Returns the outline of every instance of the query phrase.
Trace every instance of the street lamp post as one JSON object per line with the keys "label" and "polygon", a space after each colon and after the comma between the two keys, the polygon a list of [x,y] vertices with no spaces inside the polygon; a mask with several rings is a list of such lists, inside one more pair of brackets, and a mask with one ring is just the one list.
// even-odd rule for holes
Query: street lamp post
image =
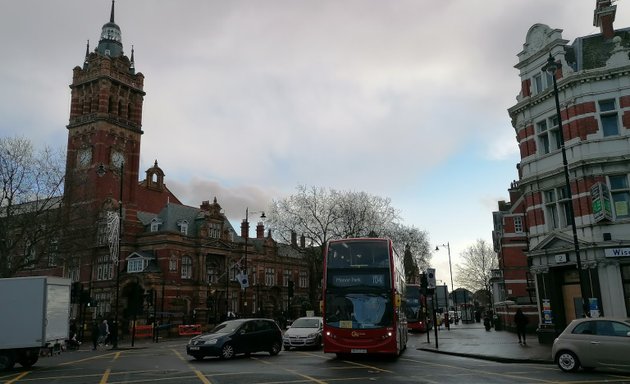
{"label": "street lamp post", "polygon": [[576,257],[576,266],[578,270],[578,275],[582,304],[583,314],[586,315],[587,311],[585,298],[587,297],[586,290],[583,283],[581,261],[576,224],[575,220],[572,195],[569,174],[568,164],[565,145],[559,98],[556,76],[557,71],[561,68],[561,63],[555,61],[550,51],[547,64],[541,69],[552,77],[555,100],[556,111],[558,123],[558,127],[563,165],[564,177],[565,181],[566,197],[568,199],[569,219],[572,230],[573,240]]}
{"label": "street lamp post", "polygon": [[[246,214],[243,223],[245,243],[244,249],[243,270],[244,275],[247,277],[248,273],[248,249],[249,227],[249,223],[248,219],[249,213],[248,207],[246,207]],[[244,304],[245,308],[247,306],[246,297],[246,286],[242,288],[242,292]],[[261,213],[260,219],[265,219],[266,217],[264,211],[254,212],[252,213]]]}
{"label": "street lamp post", "polygon": [[445,243],[447,244],[442,244],[438,246],[436,246],[435,250],[439,252],[439,246],[443,246],[442,247],[446,246],[447,248],[449,264],[449,269],[451,285],[451,290],[453,298],[453,301],[455,309],[455,318],[457,321],[457,299],[456,295],[454,291],[453,276],[452,272],[451,255],[450,246],[450,242]]}
{"label": "street lamp post", "polygon": [[[114,235],[116,242],[115,247],[113,247],[111,243],[114,239],[110,238],[110,254],[116,270],[116,279],[114,319],[114,327],[115,333],[112,342],[112,346],[115,350],[118,346],[118,336],[119,328],[118,324],[119,312],[119,301],[120,279],[120,270],[119,265],[120,259],[122,232],[122,227],[123,219],[122,214],[123,192],[123,180],[124,162],[120,161],[119,175],[120,179],[119,188],[118,217],[117,228]],[[104,164],[101,163],[97,169],[97,174],[101,177],[106,174],[106,170]]]}

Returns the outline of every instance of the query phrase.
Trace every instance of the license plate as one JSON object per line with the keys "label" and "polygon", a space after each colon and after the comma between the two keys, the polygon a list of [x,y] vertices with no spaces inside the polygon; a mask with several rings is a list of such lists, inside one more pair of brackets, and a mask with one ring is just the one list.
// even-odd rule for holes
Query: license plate
{"label": "license plate", "polygon": [[365,354],[367,353],[367,349],[351,349],[351,353],[361,354]]}
{"label": "license plate", "polygon": [[190,348],[189,346],[189,350],[199,350],[199,347],[195,346],[191,346]]}

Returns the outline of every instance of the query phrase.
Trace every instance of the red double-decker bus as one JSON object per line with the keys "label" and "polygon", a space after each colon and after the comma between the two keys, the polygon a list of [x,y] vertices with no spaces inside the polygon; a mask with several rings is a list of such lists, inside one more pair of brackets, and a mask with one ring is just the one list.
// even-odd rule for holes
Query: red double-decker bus
{"label": "red double-decker bus", "polygon": [[431,328],[427,325],[430,323],[430,315],[427,310],[426,305],[426,297],[421,292],[421,286],[416,284],[407,284],[406,289],[406,316],[408,324],[408,329],[411,331],[426,332]]}
{"label": "red double-decker bus", "polygon": [[351,354],[387,354],[397,356],[405,349],[408,337],[404,303],[405,283],[403,260],[395,251],[391,240],[383,238],[354,238],[350,239],[328,241],[324,255],[323,303],[324,319],[323,338],[324,352],[340,355]]}

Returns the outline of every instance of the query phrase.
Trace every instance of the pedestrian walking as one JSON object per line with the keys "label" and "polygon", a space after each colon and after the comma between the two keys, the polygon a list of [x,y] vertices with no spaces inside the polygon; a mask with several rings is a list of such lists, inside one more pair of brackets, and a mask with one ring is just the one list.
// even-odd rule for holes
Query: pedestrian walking
{"label": "pedestrian walking", "polygon": [[516,326],[517,335],[518,335],[519,344],[526,345],[526,328],[529,321],[527,316],[523,312],[519,307],[516,312],[514,316],[514,322]]}
{"label": "pedestrian walking", "polygon": [[92,350],[96,350],[97,348],[100,335],[100,329],[99,325],[97,321],[93,321],[92,326],[91,333],[91,337],[93,346]]}
{"label": "pedestrian walking", "polygon": [[107,346],[109,342],[109,338],[110,332],[108,323],[106,319],[104,319],[100,325],[99,328],[99,344],[103,344]]}

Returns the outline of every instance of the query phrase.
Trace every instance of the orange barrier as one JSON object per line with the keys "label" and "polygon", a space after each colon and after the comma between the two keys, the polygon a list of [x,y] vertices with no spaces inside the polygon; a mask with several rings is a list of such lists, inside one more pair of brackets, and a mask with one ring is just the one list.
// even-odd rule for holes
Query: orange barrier
{"label": "orange barrier", "polygon": [[178,329],[179,333],[180,337],[181,336],[200,335],[202,333],[200,324],[196,324],[192,325],[179,325]]}
{"label": "orange barrier", "polygon": [[146,325],[144,326],[136,326],[135,329],[135,336],[136,338],[149,337],[153,337],[153,326],[151,325]]}

